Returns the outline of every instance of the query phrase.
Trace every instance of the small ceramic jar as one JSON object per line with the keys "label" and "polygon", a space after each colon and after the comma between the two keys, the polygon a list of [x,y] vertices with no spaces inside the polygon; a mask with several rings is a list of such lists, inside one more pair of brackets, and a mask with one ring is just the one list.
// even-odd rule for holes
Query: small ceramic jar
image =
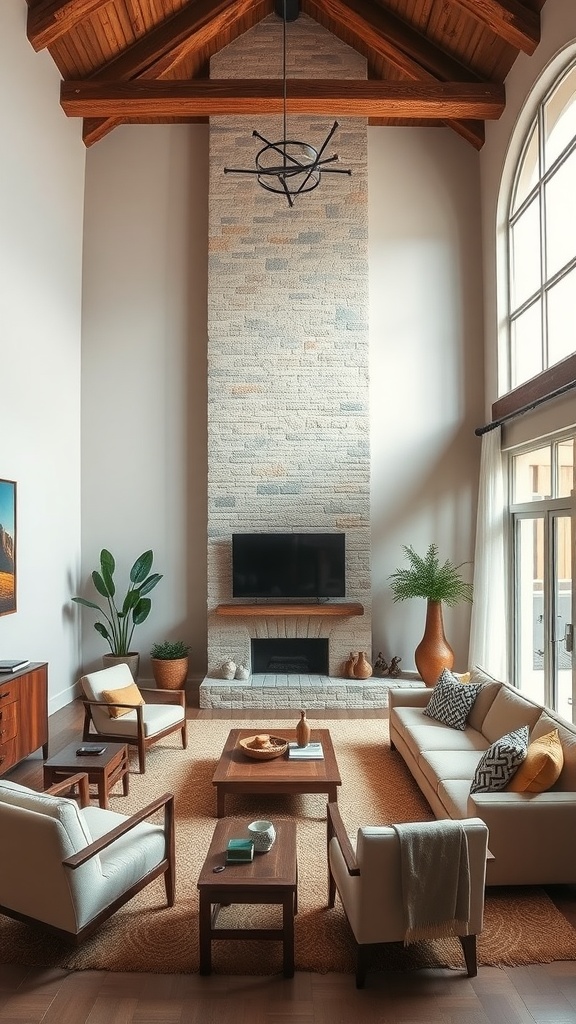
{"label": "small ceramic jar", "polygon": [[250,674],[249,670],[244,664],[237,666],[235,673],[235,680],[247,680]]}
{"label": "small ceramic jar", "polygon": [[276,837],[276,833],[273,823],[267,820],[256,820],[248,825],[248,829],[249,837],[253,840],[255,852],[267,852],[271,849]]}
{"label": "small ceramic jar", "polygon": [[236,671],[236,663],[231,660],[226,660],[222,665],[221,670],[222,678],[230,680],[234,679]]}

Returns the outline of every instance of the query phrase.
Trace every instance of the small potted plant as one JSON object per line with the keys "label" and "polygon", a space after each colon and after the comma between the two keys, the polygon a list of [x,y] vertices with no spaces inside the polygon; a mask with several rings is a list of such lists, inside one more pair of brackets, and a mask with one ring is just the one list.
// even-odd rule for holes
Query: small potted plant
{"label": "small potted plant", "polygon": [[139,662],[139,653],[131,651],[131,643],[135,627],[145,621],[151,611],[151,600],[146,596],[158,583],[162,578],[161,574],[150,572],[153,560],[153,551],[149,550],[141,554],[131,567],[129,576],[130,582],[121,604],[117,597],[114,576],[116,565],[114,557],[108,550],[102,549],[100,556],[100,571],[93,571],[91,576],[95,589],[107,602],[107,610],[91,600],[80,597],[72,597],[73,601],[85,607],[98,611],[105,619],[105,623],[98,621],[94,624],[94,628],[107,642],[110,648],[110,654],[102,656],[105,668],[123,661],[130,666],[133,677],[137,678]]}
{"label": "small potted plant", "polygon": [[431,543],[424,557],[417,554],[411,546],[404,546],[403,550],[411,567],[399,569],[390,575],[394,602],[419,597],[427,600],[426,622],[424,635],[415,652],[415,663],[422,679],[429,686],[434,686],[443,668],[452,668],[454,661],[454,653],[444,634],[442,611],[442,602],[452,606],[463,600],[471,602],[473,598],[473,585],[464,581],[460,569],[465,563],[455,565],[448,560],[441,564],[439,557],[437,545]]}
{"label": "small potted plant", "polygon": [[154,644],[150,652],[153,675],[157,686],[163,689],[181,689],[185,687],[188,671],[188,653],[191,647],[182,640],[166,640]]}

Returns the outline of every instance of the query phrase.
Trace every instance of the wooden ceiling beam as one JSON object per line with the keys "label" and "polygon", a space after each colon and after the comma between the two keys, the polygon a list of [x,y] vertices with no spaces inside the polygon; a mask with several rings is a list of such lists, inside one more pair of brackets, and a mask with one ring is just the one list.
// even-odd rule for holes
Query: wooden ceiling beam
{"label": "wooden ceiling beam", "polygon": [[538,13],[529,9],[517,0],[450,0],[450,2],[465,10],[478,21],[487,26],[497,35],[511,45],[529,55],[534,52],[540,40],[540,17]]}
{"label": "wooden ceiling beam", "polygon": [[[302,0],[302,10],[347,43],[352,39],[356,49],[371,59],[379,57],[391,63],[408,78],[415,81],[480,81],[479,76],[440,49],[396,16],[365,0]],[[447,125],[477,149],[481,148],[485,140],[484,124],[468,120],[462,121],[446,120]]]}
{"label": "wooden ceiling beam", "polygon": [[385,59],[411,78],[423,78],[427,72],[431,78],[442,81],[480,81],[479,77],[469,69],[390,12],[366,0],[302,0],[302,9],[308,14],[346,42],[353,36],[360,52]]}
{"label": "wooden ceiling beam", "polygon": [[73,29],[83,20],[105,6],[110,0],[43,0],[28,11],[27,24],[27,36],[34,49],[38,51],[53,44],[62,36]]}
{"label": "wooden ceiling beam", "polygon": [[[235,34],[236,27],[249,13],[256,22],[272,12],[274,0],[197,0],[194,4],[184,8],[116,57],[101,69],[90,76],[89,81],[98,82],[143,79],[161,80],[170,74],[186,59],[197,54],[216,40],[222,32]],[[122,122],[121,118],[98,119],[90,118],[83,124],[83,141],[88,147],[101,139]]]}
{"label": "wooden ceiling beam", "polygon": [[[281,79],[265,80],[195,80],[187,81],[100,83],[85,81],[70,81],[61,83],[61,106],[68,117],[132,117],[158,119],[175,117],[232,116],[276,114],[283,111],[283,83]],[[343,80],[299,80],[288,81],[286,106],[289,113],[412,119],[452,118],[497,119],[504,111],[505,95],[504,86],[493,84],[461,83],[426,83]]]}

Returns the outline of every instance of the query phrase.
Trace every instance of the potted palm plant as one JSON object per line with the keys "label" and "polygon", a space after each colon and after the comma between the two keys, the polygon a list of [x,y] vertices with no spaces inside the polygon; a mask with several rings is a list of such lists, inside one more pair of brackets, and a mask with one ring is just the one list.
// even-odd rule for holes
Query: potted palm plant
{"label": "potted palm plant", "polygon": [[98,593],[107,600],[107,609],[92,601],[81,597],[72,597],[73,601],[85,607],[98,611],[106,622],[98,621],[94,624],[94,628],[106,641],[110,648],[110,653],[103,656],[104,667],[125,661],[130,667],[135,680],[138,674],[139,654],[131,650],[132,637],[136,626],[142,624],[147,618],[151,609],[151,599],[147,596],[161,579],[163,574],[151,573],[153,558],[152,550],[146,551],[139,556],[131,567],[129,577],[130,582],[121,603],[118,601],[114,576],[116,565],[114,557],[108,550],[102,549],[100,556],[100,571],[94,570],[91,575],[94,586]]}
{"label": "potted palm plant", "polygon": [[181,689],[185,687],[188,671],[188,653],[191,647],[182,640],[166,640],[154,644],[150,652],[153,675],[157,686],[163,689]]}
{"label": "potted palm plant", "polygon": [[441,564],[439,557],[437,545],[431,543],[424,557],[417,554],[412,546],[402,546],[409,563],[409,567],[396,570],[389,577],[395,602],[418,597],[425,598],[427,602],[426,620],[424,635],[415,652],[415,663],[421,677],[427,686],[434,686],[443,668],[452,668],[454,661],[454,653],[444,635],[442,603],[454,606],[462,600],[471,602],[473,598],[473,584],[463,581],[461,569],[465,562],[457,565],[448,560]]}

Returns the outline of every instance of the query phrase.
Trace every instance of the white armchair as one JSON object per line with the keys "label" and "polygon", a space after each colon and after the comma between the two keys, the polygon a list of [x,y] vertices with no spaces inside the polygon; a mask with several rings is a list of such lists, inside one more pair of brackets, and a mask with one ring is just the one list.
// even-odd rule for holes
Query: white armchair
{"label": "white armchair", "polygon": [[[163,873],[168,906],[174,906],[175,892],[174,800],[172,794],[161,796],[130,817],[89,805],[88,776],[82,772],[58,783],[45,792],[37,792],[4,779],[0,780],[0,913],[30,923],[39,923],[50,931],[77,944],[152,880]],[[81,805],[57,794],[78,785]],[[152,823],[146,819],[162,809],[164,814],[163,825]]]}
{"label": "white armchair", "polygon": [[[84,698],[85,715],[83,733],[83,741],[89,741],[95,738],[116,742],[123,742],[137,746],[140,772],[144,774],[146,767],[146,749],[161,738],[180,729],[183,749],[187,747],[185,690],[175,690],[139,689],[146,703],[135,707],[133,703],[116,702],[113,706],[103,698],[104,691],[120,691],[134,685],[134,680],[127,664],[120,664],[84,675],[80,680]],[[110,717],[110,707],[130,709],[119,717]]]}
{"label": "white armchair", "polygon": [[[328,871],[328,906],[333,907],[338,892],[357,945],[357,961],[356,984],[359,989],[364,985],[368,952],[371,946],[385,943],[403,941],[406,933],[401,872],[400,843],[397,832],[391,827],[363,827],[358,830],[355,851],[343,824],[337,804],[330,802],[327,807]],[[468,847],[470,894],[470,905],[467,934],[459,936],[469,977],[477,974],[476,937],[482,930],[488,829],[481,819],[471,818],[461,822],[466,834]]]}

